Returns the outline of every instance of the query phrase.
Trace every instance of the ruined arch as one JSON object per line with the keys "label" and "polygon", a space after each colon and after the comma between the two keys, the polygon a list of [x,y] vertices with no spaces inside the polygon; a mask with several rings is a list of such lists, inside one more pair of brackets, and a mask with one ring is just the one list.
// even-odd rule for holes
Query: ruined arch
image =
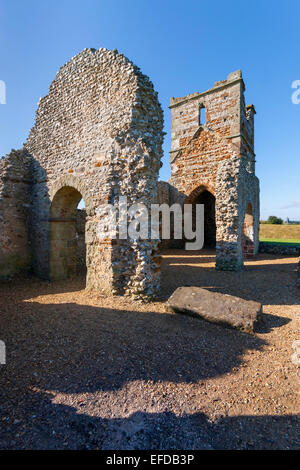
{"label": "ruined arch", "polygon": [[254,234],[254,222],[252,202],[248,202],[245,210],[242,229],[242,234],[241,239],[243,256],[245,259],[253,257],[255,253]]}
{"label": "ruined arch", "polygon": [[50,207],[50,216],[49,220],[50,224],[50,280],[64,279],[76,276],[79,270],[76,224],[77,214],[77,208],[78,204],[83,197],[74,187],[68,186],[64,186],[55,194]]}
{"label": "ruined arch", "polygon": [[66,187],[72,188],[81,194],[83,201],[84,199],[85,207],[86,211],[89,216],[93,216],[95,209],[94,204],[88,188],[86,185],[84,180],[79,177],[72,174],[67,174],[55,180],[52,185],[50,189],[49,196],[51,204],[52,204],[59,191]]}
{"label": "ruined arch", "polygon": [[[49,277],[51,280],[66,279],[85,272],[87,280],[94,275],[90,272],[93,253],[97,244],[95,236],[90,235],[96,233],[97,225],[95,218],[95,213],[96,207],[85,183],[79,178],[72,174],[68,174],[60,178],[54,182],[50,190],[49,225]],[[84,202],[85,208],[83,212],[78,210],[78,204],[82,199]]]}
{"label": "ruined arch", "polygon": [[205,191],[207,191],[213,195],[215,198],[215,190],[213,186],[206,183],[205,184],[201,184],[195,187],[186,198],[185,203],[191,203]]}

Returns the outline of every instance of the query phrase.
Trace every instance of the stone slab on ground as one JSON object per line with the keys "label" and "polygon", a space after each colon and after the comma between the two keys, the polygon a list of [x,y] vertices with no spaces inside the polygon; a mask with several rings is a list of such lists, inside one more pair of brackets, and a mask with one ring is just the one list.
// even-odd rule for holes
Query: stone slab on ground
{"label": "stone slab on ground", "polygon": [[262,313],[262,306],[259,302],[245,300],[231,295],[214,292],[198,287],[180,287],[171,295],[166,304],[166,310],[178,313],[184,313],[200,317],[211,322],[227,325],[238,329],[248,333],[253,333]]}

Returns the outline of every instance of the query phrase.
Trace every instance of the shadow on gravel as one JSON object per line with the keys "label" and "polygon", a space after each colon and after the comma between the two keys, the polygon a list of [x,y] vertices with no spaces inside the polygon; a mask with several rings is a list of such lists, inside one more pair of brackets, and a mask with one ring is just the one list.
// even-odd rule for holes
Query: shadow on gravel
{"label": "shadow on gravel", "polygon": [[69,279],[65,280],[52,282],[38,278],[29,274],[25,276],[21,275],[17,276],[9,280],[0,280],[0,305],[5,302],[1,290],[3,289],[7,297],[7,301],[21,301],[35,297],[38,295],[51,295],[55,294],[77,292],[85,289],[85,276],[81,275],[73,279]]}
{"label": "shadow on gravel", "polygon": [[256,327],[255,332],[258,333],[265,334],[271,332],[274,328],[279,328],[287,324],[291,321],[291,319],[286,317],[282,317],[275,315],[264,313],[261,320]]}
{"label": "shadow on gravel", "polygon": [[171,412],[155,413],[136,412],[127,418],[104,419],[86,415],[83,408],[80,413],[74,408],[69,406],[53,404],[47,394],[32,393],[33,397],[23,396],[25,406],[30,401],[29,412],[25,415],[20,414],[20,410],[16,410],[14,415],[1,426],[0,435],[0,449],[33,449],[120,450],[140,450],[147,449],[151,450],[240,449],[300,449],[300,417],[287,415],[283,417],[273,416],[250,416],[220,417],[218,421],[213,423],[208,421],[205,415],[201,413],[177,417]]}
{"label": "shadow on gravel", "polygon": [[125,383],[137,380],[168,381],[175,383],[195,383],[202,379],[214,377],[230,372],[241,364],[243,355],[246,350],[259,349],[266,343],[257,337],[209,323],[196,318],[173,314],[160,314],[152,312],[135,312],[123,310],[115,310],[75,304],[43,304],[26,302],[21,304],[18,312],[15,307],[8,315],[0,318],[1,339],[5,341],[8,353],[7,364],[0,378],[0,385],[10,384],[22,387],[35,385],[45,390],[53,390],[68,393],[94,392],[98,390],[112,390],[122,387]]}
{"label": "shadow on gravel", "polygon": [[[22,301],[36,296],[36,283],[42,284],[43,294],[77,291],[84,287],[82,280],[75,281],[70,291],[70,283],[43,283],[32,279],[22,292],[22,298],[10,302],[10,288],[5,290],[7,297],[0,305],[0,336],[7,346],[7,366],[0,366],[0,449],[169,449],[275,449],[300,448],[299,416],[254,416],[220,417],[216,423],[209,422],[203,413],[178,417],[168,412],[156,414],[140,412],[123,419],[103,419],[88,415],[83,402],[81,409],[52,402],[52,393],[81,394],[117,390],[134,381],[170,382],[175,384],[192,383],[229,373],[241,365],[245,351],[261,349],[266,343],[263,339],[186,316],[101,308],[73,303],[46,304]],[[295,293],[289,285],[295,274],[285,270],[284,281],[286,286],[276,289],[276,280],[280,278],[282,269],[287,270],[287,265],[275,265],[272,277],[269,270],[257,282],[255,270],[242,272],[247,282],[241,285],[241,273],[224,273],[209,269],[181,265],[180,276],[170,257],[164,261],[162,280],[164,296],[170,294],[180,285],[195,285],[271,304],[298,304]],[[288,319],[267,314],[261,327],[261,334],[286,324]],[[15,283],[11,283],[11,296],[18,292]],[[99,402],[98,413],[102,409]]]}
{"label": "shadow on gravel", "polygon": [[[197,252],[193,253],[180,250],[165,250],[161,270],[161,300],[165,300],[180,286],[197,286],[217,292],[240,297],[244,299],[257,301],[263,304],[274,305],[300,305],[299,287],[297,287],[297,277],[296,272],[298,258],[295,258],[295,263],[275,263],[281,258],[274,255],[264,255],[260,254],[239,272],[225,271],[218,271],[214,270],[215,255],[214,251]],[[273,262],[261,264],[264,259]],[[205,266],[206,263],[212,263],[212,266]]]}

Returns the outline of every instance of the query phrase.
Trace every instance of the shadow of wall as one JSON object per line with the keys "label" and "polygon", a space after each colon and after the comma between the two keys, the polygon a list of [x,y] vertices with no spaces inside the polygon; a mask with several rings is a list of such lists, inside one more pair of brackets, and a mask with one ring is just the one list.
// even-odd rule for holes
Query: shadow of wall
{"label": "shadow of wall", "polygon": [[[181,315],[146,313],[73,304],[35,304],[34,310],[30,302],[21,302],[22,316],[22,335],[17,334],[19,311],[11,312],[8,306],[3,308],[9,315],[3,315],[0,320],[9,349],[15,353],[10,356],[10,366],[3,369],[0,379],[1,390],[6,399],[2,404],[0,411],[2,422],[0,433],[0,448],[8,449],[184,449],[299,448],[299,416],[221,416],[213,423],[202,413],[189,413],[179,417],[167,409],[161,412],[140,411],[114,417],[107,410],[105,418],[99,416],[99,403],[102,408],[115,392],[121,410],[128,401],[128,387],[140,381],[139,395],[143,405],[147,403],[148,384],[197,384],[199,380],[221,376],[240,366],[245,352],[250,349],[261,349],[266,342],[259,338]],[[72,405],[56,402],[66,397],[72,400]],[[115,401],[112,406],[119,408]]]}

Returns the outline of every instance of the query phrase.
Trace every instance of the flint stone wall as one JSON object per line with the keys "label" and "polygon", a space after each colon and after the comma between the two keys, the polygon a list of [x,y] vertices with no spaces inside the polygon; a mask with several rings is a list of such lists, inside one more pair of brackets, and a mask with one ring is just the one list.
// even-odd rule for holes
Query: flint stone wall
{"label": "flint stone wall", "polygon": [[[103,204],[116,204],[121,196],[126,196],[130,205],[141,202],[148,207],[153,202],[157,202],[157,178],[161,163],[163,135],[163,114],[151,81],[131,62],[116,51],[85,49],[61,68],[50,86],[48,95],[41,99],[38,106],[35,124],[25,144],[24,152],[30,154],[30,195],[23,200],[31,202],[30,213],[30,229],[32,264],[34,272],[40,277],[56,279],[74,272],[76,262],[75,258],[76,230],[75,222],[77,204],[82,196],[86,209],[86,239],[87,287],[109,293],[124,293],[138,298],[151,297],[157,293],[159,285],[159,268],[158,241],[144,240],[140,241],[114,240],[109,230],[105,238],[98,236],[107,222],[101,208]],[[5,216],[6,220],[15,209],[11,209]]]}
{"label": "flint stone wall", "polygon": [[86,253],[85,232],[86,216],[86,212],[83,208],[82,210],[77,209],[76,219],[75,226],[76,230],[77,248],[77,271],[80,273],[86,271]]}
{"label": "flint stone wall", "polygon": [[30,171],[30,159],[26,154],[26,152],[13,150],[10,154],[0,160],[0,278],[6,278],[29,268],[31,260],[31,253],[28,233],[29,227],[30,187],[31,182]]}
{"label": "flint stone wall", "polygon": [[260,242],[259,245],[259,252],[262,253],[281,255],[292,256],[300,256],[300,246],[287,246],[279,244],[274,243]]}

